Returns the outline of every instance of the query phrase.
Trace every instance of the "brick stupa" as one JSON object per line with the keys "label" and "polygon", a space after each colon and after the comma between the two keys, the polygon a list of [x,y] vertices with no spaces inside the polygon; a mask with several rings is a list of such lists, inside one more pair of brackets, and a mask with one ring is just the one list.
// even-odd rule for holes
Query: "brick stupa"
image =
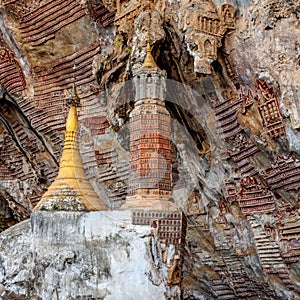
{"label": "brick stupa", "polygon": [[155,62],[151,52],[150,44],[148,43],[146,56],[142,67],[135,72],[133,78],[135,85],[136,92],[135,97],[135,105],[130,115],[130,165],[128,193],[125,204],[120,209],[141,210],[164,210],[171,211],[178,210],[172,199],[172,175],[171,152],[171,124],[170,115],[165,106],[166,78],[166,72],[159,69]]}

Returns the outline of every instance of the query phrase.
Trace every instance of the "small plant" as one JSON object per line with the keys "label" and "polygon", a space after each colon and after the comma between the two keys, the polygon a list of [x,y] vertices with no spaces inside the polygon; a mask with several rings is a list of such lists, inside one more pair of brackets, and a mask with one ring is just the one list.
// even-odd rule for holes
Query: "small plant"
{"label": "small plant", "polygon": [[124,43],[124,38],[120,35],[118,35],[115,40],[115,47],[118,48]]}
{"label": "small plant", "polygon": [[51,204],[52,210],[58,210],[59,207],[57,203],[53,203],[52,206]]}
{"label": "small plant", "polygon": [[2,223],[0,226],[0,233],[4,231],[5,229],[5,227]]}

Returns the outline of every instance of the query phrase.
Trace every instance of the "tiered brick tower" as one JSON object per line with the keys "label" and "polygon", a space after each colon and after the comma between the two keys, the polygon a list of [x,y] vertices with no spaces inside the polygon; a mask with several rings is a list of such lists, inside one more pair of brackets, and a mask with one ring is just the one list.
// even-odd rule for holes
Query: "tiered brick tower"
{"label": "tiered brick tower", "polygon": [[171,147],[170,134],[171,130],[170,115],[166,108],[164,103],[166,87],[166,72],[159,69],[155,62],[151,53],[150,43],[148,44],[146,57],[143,65],[138,71],[134,73],[134,80],[136,92],[135,99],[135,106],[130,115],[130,170],[128,195],[122,209],[176,210],[176,206],[172,202],[172,180]]}

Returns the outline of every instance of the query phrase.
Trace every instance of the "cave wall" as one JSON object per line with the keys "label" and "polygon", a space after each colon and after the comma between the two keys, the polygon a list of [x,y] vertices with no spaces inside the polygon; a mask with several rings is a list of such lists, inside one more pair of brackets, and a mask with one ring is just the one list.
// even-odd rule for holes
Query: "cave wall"
{"label": "cave wall", "polygon": [[0,83],[2,87],[0,114],[0,187],[1,199],[12,224],[27,218],[34,206],[56,175],[62,144],[68,97],[74,84],[81,102],[79,110],[80,126],[80,147],[86,174],[98,194],[110,209],[118,209],[124,202],[127,192],[129,149],[128,116],[133,107],[132,72],[143,63],[148,36],[151,42],[152,53],[159,67],[167,71],[168,79],[167,107],[172,117],[173,193],[176,204],[188,215],[185,266],[183,272],[183,298],[188,299],[214,299],[243,298],[288,299],[299,296],[300,221],[299,216],[300,159],[299,54],[299,1],[223,1],[106,1],[95,0],[15,1],[3,0],[1,4]]}

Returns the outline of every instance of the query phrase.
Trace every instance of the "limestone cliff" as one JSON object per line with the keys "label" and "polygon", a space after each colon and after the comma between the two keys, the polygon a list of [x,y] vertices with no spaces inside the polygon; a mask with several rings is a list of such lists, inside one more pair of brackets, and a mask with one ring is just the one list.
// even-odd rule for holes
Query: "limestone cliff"
{"label": "limestone cliff", "polygon": [[[4,229],[27,218],[56,175],[61,152],[68,97],[71,87],[76,84],[81,104],[79,110],[80,148],[86,175],[99,196],[111,210],[117,210],[123,204],[127,194],[129,163],[129,115],[133,108],[134,88],[131,80],[133,72],[141,66],[145,55],[148,37],[151,41],[152,53],[159,68],[168,72],[166,106],[172,118],[172,138],[173,196],[176,203],[187,215],[187,228],[182,285],[183,299],[298,299],[300,286],[300,218],[299,214],[300,188],[300,113],[299,94],[300,78],[299,1],[260,0],[204,1],[180,0],[128,1],[92,0],[88,1],[64,0],[1,0],[0,72],[0,200],[1,210],[0,227]],[[10,247],[22,247],[22,236],[16,245],[2,243],[0,260],[7,260]],[[0,279],[5,289],[10,280],[3,267]],[[2,237],[19,236],[16,228],[3,232]],[[18,296],[18,282],[10,282],[10,289]],[[27,269],[20,266],[16,271],[21,278]]]}

